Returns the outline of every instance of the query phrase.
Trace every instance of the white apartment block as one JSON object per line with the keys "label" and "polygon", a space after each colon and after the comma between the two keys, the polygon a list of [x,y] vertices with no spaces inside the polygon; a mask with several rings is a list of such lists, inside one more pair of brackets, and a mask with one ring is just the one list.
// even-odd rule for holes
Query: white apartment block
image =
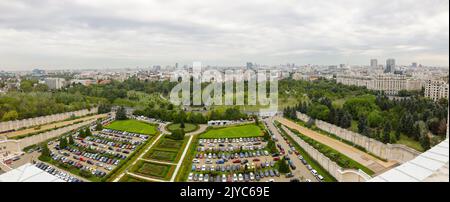
{"label": "white apartment block", "polygon": [[49,88],[50,89],[60,89],[64,86],[65,82],[65,79],[61,78],[47,78],[45,79],[45,83]]}
{"label": "white apartment block", "polygon": [[412,91],[413,90],[421,90],[422,86],[421,81],[419,80],[403,76],[403,75],[384,74],[380,74],[375,76],[350,75],[338,75],[336,79],[337,83],[340,83],[346,85],[351,85],[365,87],[370,90],[381,91],[388,95],[396,95],[399,91],[404,90]]}
{"label": "white apartment block", "polygon": [[425,89],[424,96],[429,98],[435,101],[437,101],[441,99],[448,99],[449,97],[449,85],[447,82],[440,80],[427,80],[425,84]]}

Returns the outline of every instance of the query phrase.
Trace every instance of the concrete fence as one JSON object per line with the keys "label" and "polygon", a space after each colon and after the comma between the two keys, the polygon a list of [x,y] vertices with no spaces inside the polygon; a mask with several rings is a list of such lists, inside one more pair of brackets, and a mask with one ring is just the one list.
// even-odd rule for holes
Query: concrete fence
{"label": "concrete fence", "polygon": [[26,119],[21,120],[17,120],[4,122],[0,122],[0,132],[8,131],[13,130],[17,130],[23,128],[27,128],[31,127],[50,123],[58,121],[61,121],[70,118],[71,116],[75,116],[79,117],[98,112],[98,108],[96,106],[95,108],[79,110],[79,111],[68,112],[57,114]]}
{"label": "concrete fence", "polygon": [[333,161],[317,150],[315,148],[304,141],[301,138],[294,134],[288,129],[284,126],[281,127],[299,144],[300,148],[301,147],[318,163],[331,175],[339,182],[364,182],[372,178],[367,174],[361,170],[349,169],[344,168],[340,167],[337,163]]}
{"label": "concrete fence", "polygon": [[1,156],[5,157],[6,155],[15,153],[19,153],[26,147],[44,142],[52,138],[54,138],[76,129],[92,124],[96,122],[96,119],[91,119],[93,120],[89,120],[79,123],[65,127],[46,132],[35,135],[21,139],[17,140],[0,140],[0,156]]}
{"label": "concrete fence", "polygon": [[[335,135],[340,138],[353,143],[365,149],[369,152],[379,157],[384,159],[396,161],[402,163],[411,160],[421,153],[411,148],[404,145],[396,144],[385,144],[381,142],[354,132],[320,120],[316,120],[315,125],[320,129],[327,132]],[[305,121],[310,119],[307,115],[297,112],[297,116],[300,120]]]}

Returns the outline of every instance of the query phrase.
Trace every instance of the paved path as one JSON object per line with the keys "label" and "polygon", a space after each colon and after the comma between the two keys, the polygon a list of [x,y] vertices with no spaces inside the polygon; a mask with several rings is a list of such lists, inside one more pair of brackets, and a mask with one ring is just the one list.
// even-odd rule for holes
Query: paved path
{"label": "paved path", "polygon": [[187,136],[191,136],[199,134],[205,132],[208,127],[208,125],[204,124],[200,124],[198,129],[197,130],[186,134]]}
{"label": "paved path", "polygon": [[141,158],[142,160],[142,158],[158,141],[163,135],[162,133],[160,134],[159,134],[155,140],[151,143],[151,145],[146,148],[145,151],[140,154],[139,157],[126,168],[126,172],[125,172],[121,174],[115,179],[114,178],[114,182],[118,182],[127,172],[128,174],[128,169],[135,165]]}
{"label": "paved path", "polygon": [[396,165],[396,162],[390,161],[386,162],[376,158],[354,147],[333,138],[319,133],[315,131],[305,127],[301,126],[298,124],[282,117],[277,116],[275,119],[285,126],[289,128],[294,129],[298,131],[302,134],[330,147],[343,154],[372,170],[377,174],[378,174],[384,171],[388,168]]}
{"label": "paved path", "polygon": [[170,180],[170,182],[174,182],[180,168],[182,164],[187,152],[188,152],[190,145],[192,142],[192,140],[194,136],[192,135],[188,137],[190,138],[189,139],[187,144],[185,148],[184,149],[183,153],[175,169],[175,171],[174,171]]}
{"label": "paved path", "polygon": [[167,181],[159,179],[147,177],[140,175],[136,175],[138,174],[131,173],[127,171],[126,174],[127,174],[134,177],[150,181],[159,182],[167,182]]}
{"label": "paved path", "polygon": [[287,153],[290,148],[286,142],[283,138],[279,130],[275,126],[273,123],[273,119],[271,118],[264,120],[264,121],[268,127],[269,130],[275,135],[278,140],[276,143],[280,144],[285,151],[288,156],[289,156],[296,167],[296,170],[292,170],[292,174],[296,177],[304,178],[304,180],[309,179],[314,182],[318,181],[314,176],[298,158],[295,154],[291,155]]}
{"label": "paved path", "polygon": [[176,163],[168,162],[154,160],[142,158],[140,158],[138,159],[146,162],[161,164],[168,165],[177,165]]}

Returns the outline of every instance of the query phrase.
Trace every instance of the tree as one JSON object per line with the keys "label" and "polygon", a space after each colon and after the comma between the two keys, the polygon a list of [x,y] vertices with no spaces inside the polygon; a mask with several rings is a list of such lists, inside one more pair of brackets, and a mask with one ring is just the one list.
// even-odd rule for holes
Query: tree
{"label": "tree", "polygon": [[343,114],[341,118],[340,119],[340,127],[345,128],[349,128],[351,126],[351,122],[352,118],[350,114],[348,112],[344,111],[343,110]]}
{"label": "tree", "polygon": [[42,150],[41,154],[38,159],[42,161],[47,162],[51,160],[51,153],[47,145],[48,144],[43,143],[41,146]]}
{"label": "tree", "polygon": [[19,115],[18,115],[17,111],[13,110],[6,112],[3,116],[2,121],[6,121],[15,120],[17,119]]}
{"label": "tree", "polygon": [[183,129],[180,129],[173,131],[171,135],[168,137],[175,140],[183,140],[185,135],[185,133]]}
{"label": "tree", "polygon": [[85,130],[85,133],[86,137],[91,136],[92,136],[92,133],[89,127],[88,126]]}
{"label": "tree", "polygon": [[290,172],[289,165],[288,166],[287,161],[285,157],[283,157],[281,161],[278,162],[279,166],[278,167],[279,172],[282,173],[288,173]]}
{"label": "tree", "polygon": [[98,114],[102,114],[111,112],[111,105],[103,103],[99,105],[98,110]]}
{"label": "tree", "polygon": [[430,143],[430,138],[426,135],[422,135],[419,139],[419,141],[423,149],[426,150],[430,149],[431,145],[430,147],[431,144]]}
{"label": "tree", "polygon": [[20,83],[20,88],[21,88],[23,92],[31,92],[33,89],[33,82],[30,80],[22,80]]}
{"label": "tree", "polygon": [[119,108],[116,113],[116,120],[126,120],[128,119],[126,115],[126,111],[124,107],[123,106]]}
{"label": "tree", "polygon": [[69,145],[74,145],[75,143],[72,135],[69,135],[68,142]]}
{"label": "tree", "polygon": [[259,125],[259,120],[258,116],[254,115],[256,116],[253,116],[254,121],[255,125]]}
{"label": "tree", "polygon": [[358,132],[361,134],[366,134],[367,129],[368,131],[367,124],[367,119],[364,117],[360,117],[358,123]]}
{"label": "tree", "polygon": [[100,121],[97,121],[95,129],[96,131],[100,131],[103,130],[103,126]]}
{"label": "tree", "polygon": [[367,118],[367,122],[369,126],[373,128],[381,126],[384,121],[383,118],[378,110],[373,110],[375,111],[370,112]]}
{"label": "tree", "polygon": [[59,148],[64,149],[68,146],[68,143],[66,138],[65,137],[61,137],[59,140]]}
{"label": "tree", "polygon": [[390,143],[391,138],[390,137],[391,127],[392,127],[390,123],[388,122],[386,122],[386,123],[383,130],[383,140],[381,140],[385,143]]}

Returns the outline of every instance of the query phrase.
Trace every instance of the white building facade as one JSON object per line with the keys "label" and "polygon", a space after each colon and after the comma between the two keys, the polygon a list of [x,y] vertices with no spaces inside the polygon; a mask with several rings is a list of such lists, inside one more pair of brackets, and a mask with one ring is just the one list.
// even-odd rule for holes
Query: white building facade
{"label": "white building facade", "polygon": [[425,89],[424,96],[431,99],[435,101],[437,101],[441,99],[448,99],[449,97],[449,84],[444,81],[440,80],[427,80],[425,84]]}

